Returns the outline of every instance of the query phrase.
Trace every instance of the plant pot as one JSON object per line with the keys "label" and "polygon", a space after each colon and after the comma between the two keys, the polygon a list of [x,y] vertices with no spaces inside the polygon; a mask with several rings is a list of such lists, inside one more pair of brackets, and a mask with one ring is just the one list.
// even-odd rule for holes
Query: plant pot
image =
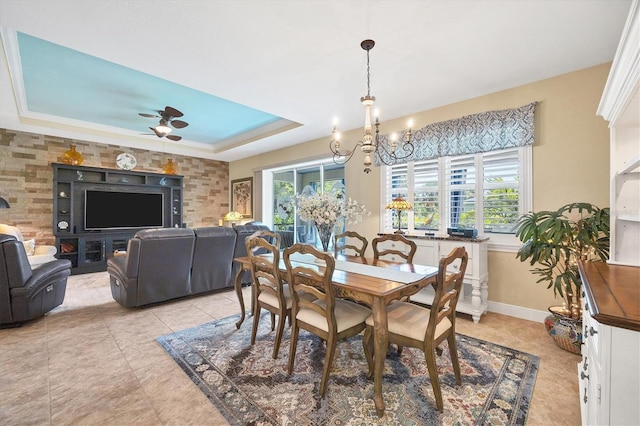
{"label": "plant pot", "polygon": [[553,306],[548,309],[552,313],[545,318],[544,322],[546,330],[552,338],[555,344],[562,349],[575,354],[581,354],[582,332],[582,323],[581,319],[572,318],[561,313],[563,307]]}

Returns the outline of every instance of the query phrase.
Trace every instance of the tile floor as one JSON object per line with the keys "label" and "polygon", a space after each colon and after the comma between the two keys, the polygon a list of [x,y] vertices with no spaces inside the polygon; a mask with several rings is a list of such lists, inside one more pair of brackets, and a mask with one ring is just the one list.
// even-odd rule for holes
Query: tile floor
{"label": "tile floor", "polygon": [[[17,328],[0,330],[0,425],[91,425],[226,425],[226,421],[155,340],[159,336],[238,313],[239,307],[234,291],[228,291],[164,304],[144,309],[125,309],[111,298],[107,272],[70,276],[64,304],[44,317]],[[538,355],[541,361],[528,418],[528,425],[580,425],[579,394],[576,365],[581,358],[557,348],[546,333],[542,324],[490,313],[477,324],[465,318],[458,318],[458,332]],[[244,288],[245,304],[249,302],[249,288]]]}

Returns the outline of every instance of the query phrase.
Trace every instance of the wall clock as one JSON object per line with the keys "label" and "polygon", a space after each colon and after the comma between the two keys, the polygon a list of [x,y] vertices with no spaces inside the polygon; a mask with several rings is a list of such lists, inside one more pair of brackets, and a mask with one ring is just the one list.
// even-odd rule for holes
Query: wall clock
{"label": "wall clock", "polygon": [[116,163],[118,167],[124,170],[129,170],[133,169],[136,165],[137,163],[136,159],[132,154],[128,153],[122,153],[118,155],[116,159]]}

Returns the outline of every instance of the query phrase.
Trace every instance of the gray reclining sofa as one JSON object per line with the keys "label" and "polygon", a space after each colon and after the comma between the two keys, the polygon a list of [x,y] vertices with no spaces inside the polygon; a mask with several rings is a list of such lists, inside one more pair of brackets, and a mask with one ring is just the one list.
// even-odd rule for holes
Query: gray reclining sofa
{"label": "gray reclining sofa", "polygon": [[126,255],[115,256],[107,260],[107,266],[113,298],[124,307],[138,307],[183,297],[232,287],[238,268],[233,261],[234,257],[247,256],[243,238],[260,229],[269,229],[266,225],[239,225],[233,228],[226,227],[186,228],[166,228],[142,230],[129,240]]}

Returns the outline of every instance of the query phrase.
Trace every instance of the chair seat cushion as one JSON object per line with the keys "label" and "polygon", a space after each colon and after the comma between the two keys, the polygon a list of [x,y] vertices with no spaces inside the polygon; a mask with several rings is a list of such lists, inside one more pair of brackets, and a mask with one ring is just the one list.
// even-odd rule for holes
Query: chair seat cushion
{"label": "chair seat cushion", "polygon": [[[335,299],[335,314],[338,333],[364,322],[367,317],[371,315],[371,309],[346,300],[340,299]],[[297,314],[296,318],[301,321],[328,332],[328,323],[325,317],[311,309],[302,307]],[[325,301],[318,300],[314,302],[324,309],[326,305]]]}
{"label": "chair seat cushion", "polygon": [[[262,303],[275,307],[279,307],[279,301],[276,295],[269,291],[261,291],[257,299]],[[288,284],[283,284],[283,293],[286,303],[286,309],[291,309],[292,303],[289,286]],[[274,291],[276,291],[275,287],[269,283],[265,279],[261,286],[267,286],[274,288]]]}
{"label": "chair seat cushion", "polygon": [[[415,340],[422,341],[425,339],[426,330],[430,317],[430,310],[426,308],[410,303],[404,302],[399,302],[389,305],[387,309],[388,331],[393,334],[405,336]],[[452,325],[449,319],[445,317],[441,322],[437,325],[434,338],[438,338],[444,333],[451,328]],[[367,326],[374,326],[373,314],[366,319]]]}

